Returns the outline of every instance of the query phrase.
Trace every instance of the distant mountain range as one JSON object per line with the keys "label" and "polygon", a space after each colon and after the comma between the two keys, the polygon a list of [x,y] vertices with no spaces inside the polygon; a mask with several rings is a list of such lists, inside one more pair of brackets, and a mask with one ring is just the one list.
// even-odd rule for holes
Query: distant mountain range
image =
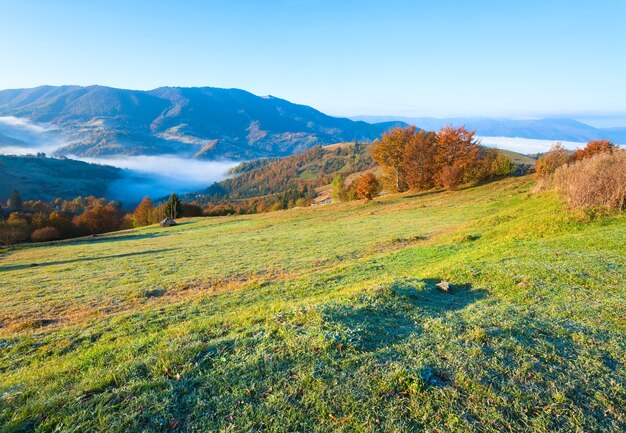
{"label": "distant mountain range", "polygon": [[383,122],[400,121],[427,130],[436,130],[447,124],[462,125],[477,131],[477,136],[512,137],[532,139],[555,140],[582,142],[599,139],[608,139],[618,144],[626,144],[626,128],[596,128],[576,120],[568,119],[551,118],[532,120],[499,119],[479,118],[442,118],[420,117],[384,116],[356,116],[351,119],[369,122]]}
{"label": "distant mountain range", "polygon": [[64,155],[98,158],[143,155],[175,155],[179,157],[212,160],[247,160],[262,157],[287,156],[315,146],[350,141],[372,141],[392,127],[413,124],[422,129],[435,130],[448,123],[464,124],[482,136],[585,142],[594,139],[607,138],[619,144],[626,144],[626,128],[596,128],[571,119],[520,120],[477,118],[415,118],[391,116],[360,116],[352,119],[332,117],[308,106],[295,104],[273,96],[261,97],[240,89],[162,87],[148,91],[129,90],[98,86],[42,86],[37,88],[5,90],[0,91],[0,147],[8,154],[13,149],[26,149]]}
{"label": "distant mountain range", "polygon": [[[237,89],[164,87],[148,91],[129,90],[98,86],[44,86],[35,88],[0,91],[0,116],[11,116],[58,130],[65,143],[56,153],[90,157],[173,154],[190,158],[243,160],[258,157],[290,155],[316,145],[355,140],[366,141],[375,139],[392,126],[402,124],[398,122],[370,123],[328,116],[310,107],[296,104],[272,96],[262,97]],[[22,144],[4,131],[0,131],[0,145],[15,146]]]}

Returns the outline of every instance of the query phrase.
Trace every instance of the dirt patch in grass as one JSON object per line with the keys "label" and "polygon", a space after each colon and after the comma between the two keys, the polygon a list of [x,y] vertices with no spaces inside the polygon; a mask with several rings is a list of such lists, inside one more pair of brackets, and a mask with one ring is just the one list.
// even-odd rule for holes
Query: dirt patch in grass
{"label": "dirt patch in grass", "polygon": [[1,327],[6,329],[9,333],[18,332],[26,330],[34,330],[42,328],[53,325],[59,321],[57,319],[43,318],[22,318],[17,320],[6,323],[3,320]]}
{"label": "dirt patch in grass", "polygon": [[142,289],[125,299],[107,299],[105,303],[75,304],[54,308],[46,311],[44,319],[32,318],[37,313],[26,311],[19,315],[0,317],[0,334],[11,334],[26,331],[39,331],[45,328],[82,323],[96,318],[101,319],[130,312],[138,312],[164,305],[187,301],[228,291],[240,290],[247,288],[262,287],[277,281],[293,278],[293,274],[269,272],[251,274],[247,275],[243,273],[229,275],[228,277],[217,277],[186,282],[171,287]]}
{"label": "dirt patch in grass", "polygon": [[387,241],[382,242],[378,243],[373,246],[367,251],[368,255],[398,250],[407,247],[416,245],[429,240],[432,236],[431,234],[423,235],[414,235],[407,237],[395,237]]}

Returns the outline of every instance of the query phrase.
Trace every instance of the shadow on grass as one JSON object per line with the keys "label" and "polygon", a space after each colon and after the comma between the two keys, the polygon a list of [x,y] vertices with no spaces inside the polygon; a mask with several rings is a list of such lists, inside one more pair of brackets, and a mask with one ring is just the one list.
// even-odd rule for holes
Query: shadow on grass
{"label": "shadow on grass", "polygon": [[403,341],[413,334],[421,333],[421,322],[424,317],[440,317],[449,312],[462,309],[486,296],[486,290],[471,290],[471,284],[452,284],[451,292],[443,292],[436,288],[441,279],[423,279],[421,280],[399,280],[390,286],[379,290],[375,295],[354,304],[333,306],[324,310],[324,316],[330,328],[334,330],[333,338],[342,344],[350,345],[366,351],[375,351]]}
{"label": "shadow on grass", "polygon": [[174,248],[165,248],[163,249],[148,250],[139,252],[132,252],[113,255],[90,257],[84,257],[72,259],[37,263],[32,263],[4,266],[0,266],[0,272],[5,272],[31,268],[35,270],[41,267],[76,263],[121,258],[144,255],[155,254],[177,250]]}
{"label": "shadow on grass", "polygon": [[113,233],[111,234],[90,236],[57,242],[60,244],[65,245],[78,245],[96,243],[116,242],[149,239],[161,237],[170,235],[166,232],[153,232],[151,233],[134,233],[122,234],[124,233],[117,234]]}
{"label": "shadow on grass", "polygon": [[403,199],[411,199],[429,196],[439,194],[443,192],[445,192],[445,190],[441,189],[436,189],[434,190],[433,190],[413,192],[409,194],[405,195],[402,196]]}

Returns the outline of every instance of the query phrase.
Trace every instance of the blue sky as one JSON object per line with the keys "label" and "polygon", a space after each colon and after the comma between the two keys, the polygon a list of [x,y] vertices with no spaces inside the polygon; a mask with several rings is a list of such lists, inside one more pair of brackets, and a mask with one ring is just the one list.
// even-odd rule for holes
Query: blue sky
{"label": "blue sky", "polygon": [[0,88],[30,87],[43,84],[97,84],[145,90],[163,85],[237,87],[262,95],[269,94],[312,106],[334,115],[385,114],[412,116],[467,116],[532,117],[553,115],[626,117],[626,0],[416,1],[235,0],[211,1],[0,1]]}

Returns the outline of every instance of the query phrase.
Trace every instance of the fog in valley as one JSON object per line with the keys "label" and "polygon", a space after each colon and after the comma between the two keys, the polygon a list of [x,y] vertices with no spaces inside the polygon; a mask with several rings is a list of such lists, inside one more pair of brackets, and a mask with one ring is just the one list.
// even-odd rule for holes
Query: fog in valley
{"label": "fog in valley", "polygon": [[[231,161],[205,161],[178,157],[174,155],[144,156],[131,156],[104,158],[93,158],[66,154],[68,158],[125,169],[125,177],[112,183],[109,188],[107,198],[121,201],[126,206],[134,205],[146,196],[157,198],[176,192],[183,193],[203,190],[215,182],[226,178],[230,169],[239,163]],[[36,124],[24,119],[13,117],[0,117],[0,154],[20,155],[35,154],[42,151],[49,156],[54,156],[54,152],[68,143],[61,131],[48,124]]]}
{"label": "fog in valley", "polygon": [[86,162],[108,165],[126,169],[127,176],[112,183],[107,198],[119,200],[126,204],[137,203],[145,196],[159,198],[174,192],[183,193],[203,190],[215,182],[222,180],[228,176],[228,171],[239,163],[238,162],[226,161],[206,161],[180,158],[175,156],[134,156],[114,158],[87,158],[72,156],[70,158],[82,160]]}

